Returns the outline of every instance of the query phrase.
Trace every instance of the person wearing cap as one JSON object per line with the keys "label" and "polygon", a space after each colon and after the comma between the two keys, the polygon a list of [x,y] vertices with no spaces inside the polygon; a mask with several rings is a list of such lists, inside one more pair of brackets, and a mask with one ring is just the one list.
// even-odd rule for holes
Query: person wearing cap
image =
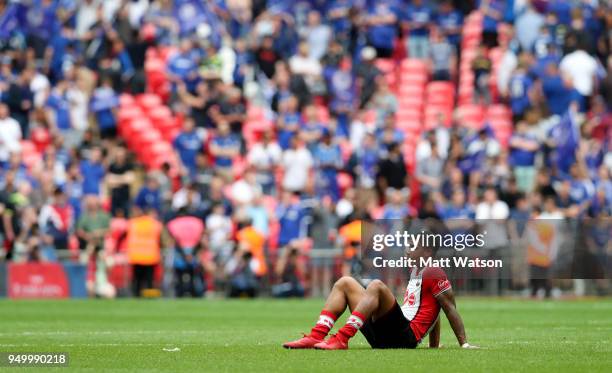
{"label": "person wearing cap", "polygon": [[375,86],[376,79],[382,72],[375,66],[374,61],[376,57],[376,50],[371,47],[366,47],[361,50],[361,63],[357,64],[355,71],[357,88],[360,93],[360,107],[362,108],[367,104],[374,93],[376,85]]}

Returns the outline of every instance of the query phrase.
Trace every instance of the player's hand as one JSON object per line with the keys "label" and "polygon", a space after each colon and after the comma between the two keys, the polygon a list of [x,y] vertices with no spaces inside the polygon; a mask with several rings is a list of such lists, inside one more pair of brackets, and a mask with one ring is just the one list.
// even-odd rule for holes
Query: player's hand
{"label": "player's hand", "polygon": [[461,348],[466,349],[479,349],[479,347],[474,345],[472,345],[467,342],[462,345],[461,344]]}

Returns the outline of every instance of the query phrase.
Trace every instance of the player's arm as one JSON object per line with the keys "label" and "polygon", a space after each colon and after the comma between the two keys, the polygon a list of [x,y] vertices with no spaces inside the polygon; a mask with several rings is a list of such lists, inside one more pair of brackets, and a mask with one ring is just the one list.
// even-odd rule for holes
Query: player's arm
{"label": "player's arm", "polygon": [[463,322],[461,317],[456,308],[456,304],[452,290],[453,289],[449,289],[437,295],[436,298],[441,307],[444,311],[456,337],[460,346],[463,348],[476,348],[476,346],[473,346],[468,343]]}
{"label": "player's arm", "polygon": [[432,348],[438,348],[440,345],[440,329],[441,325],[440,323],[440,319],[438,318],[435,323],[429,334],[429,347]]}

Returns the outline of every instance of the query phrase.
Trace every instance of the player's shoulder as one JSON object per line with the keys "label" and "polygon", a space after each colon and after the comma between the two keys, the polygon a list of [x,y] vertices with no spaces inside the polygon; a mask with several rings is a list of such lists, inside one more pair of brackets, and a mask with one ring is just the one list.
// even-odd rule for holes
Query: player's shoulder
{"label": "player's shoulder", "polygon": [[430,290],[433,296],[436,297],[441,294],[451,289],[451,285],[446,274],[442,268],[436,267],[427,267],[423,273],[423,281]]}
{"label": "player's shoulder", "polygon": [[422,277],[425,280],[445,280],[448,278],[446,274],[442,268],[438,267],[427,267],[423,270]]}

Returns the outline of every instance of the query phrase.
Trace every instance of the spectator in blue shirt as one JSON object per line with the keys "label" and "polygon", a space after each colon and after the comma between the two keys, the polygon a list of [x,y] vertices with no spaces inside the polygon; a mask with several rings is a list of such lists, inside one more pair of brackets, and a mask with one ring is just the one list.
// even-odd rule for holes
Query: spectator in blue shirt
{"label": "spectator in blue shirt", "polygon": [[325,127],[318,119],[318,114],[317,109],[314,105],[310,105],[304,109],[304,113],[305,119],[300,128],[300,131],[308,149],[313,152],[317,144],[321,139]]}
{"label": "spectator in blue shirt", "polygon": [[197,167],[197,157],[203,150],[203,142],[199,134],[195,130],[195,125],[194,120],[190,117],[188,117],[184,120],[182,132],[174,139],[174,148],[178,153],[181,164],[183,168],[183,173],[192,176],[195,174]]}
{"label": "spectator in blue shirt", "polygon": [[102,162],[102,150],[98,147],[94,147],[90,150],[89,159],[81,160],[80,169],[83,180],[83,194],[88,195],[86,194],[100,195],[100,187],[105,175],[105,168]]}
{"label": "spectator in blue shirt", "polygon": [[300,127],[301,116],[298,110],[298,99],[294,96],[290,96],[279,104],[279,116],[277,122],[277,133],[279,146],[284,150],[288,149],[290,147],[291,141]]}
{"label": "spectator in blue shirt", "polygon": [[154,175],[147,175],[146,181],[145,185],[141,188],[136,197],[135,202],[135,206],[139,208],[140,210],[145,211],[153,209],[157,211],[158,213],[161,212],[162,204],[162,198],[159,186],[157,179]]}
{"label": "spectator in blue shirt", "polygon": [[519,190],[526,193],[531,192],[534,186],[535,176],[535,158],[540,146],[535,136],[529,133],[527,125],[524,121],[518,121],[515,132],[510,139],[510,162],[513,167],[515,177]]}
{"label": "spectator in blue shirt", "polygon": [[57,16],[58,2],[49,0],[42,0],[37,2],[26,10],[27,14],[25,16],[28,37],[35,53],[36,58],[43,58],[44,56],[45,49],[53,35],[59,31],[59,21]]}
{"label": "spectator in blue shirt", "polygon": [[183,39],[180,44],[179,52],[174,55],[168,62],[168,78],[173,84],[173,90],[176,90],[176,84],[182,81],[186,83],[197,75],[197,64],[194,58],[193,47],[191,40],[187,39]]}
{"label": "spectator in blue shirt", "polygon": [[571,81],[565,79],[560,75],[558,65],[554,63],[548,63],[546,70],[546,74],[542,80],[542,88],[544,96],[550,114],[561,115],[565,114],[568,108],[572,102],[580,103],[581,98],[580,94],[573,88]]}
{"label": "spectator in blue shirt", "polygon": [[349,33],[351,26],[349,15],[353,0],[332,0],[327,8],[327,18],[330,22],[335,36],[338,40],[345,41],[349,37],[348,33]]}
{"label": "spectator in blue shirt", "polygon": [[293,241],[302,237],[306,233],[304,227],[302,226],[303,220],[306,217],[305,210],[302,206],[298,198],[290,192],[283,192],[281,201],[276,210],[276,216],[280,225],[280,229],[278,241],[278,245],[282,247],[287,245]]}
{"label": "spectator in blue shirt", "polygon": [[375,184],[378,159],[379,159],[378,152],[379,154],[375,134],[369,131],[364,137],[361,147],[354,150],[349,163],[356,180],[357,185],[363,188],[372,188]]}
{"label": "spectator in blue shirt", "polygon": [[571,18],[572,6],[569,0],[549,0],[548,3],[547,12],[555,14],[558,22],[564,25],[569,25],[571,22]]}
{"label": "spectator in blue shirt", "polygon": [[461,37],[461,31],[463,23],[463,17],[461,13],[455,9],[452,0],[445,0],[440,4],[435,20],[440,32],[446,37],[448,42],[455,47],[455,52],[459,52]]}
{"label": "spectator in blue shirt", "polygon": [[411,5],[407,6],[404,13],[402,23],[403,28],[408,34],[408,42],[407,47],[409,58],[425,59],[429,57],[429,32],[430,24],[432,21],[432,12],[428,6],[422,2],[424,0],[412,0]]}
{"label": "spectator in blue shirt", "polygon": [[367,30],[366,34],[368,43],[376,49],[377,56],[381,58],[387,58],[391,57],[393,50],[395,38],[397,37],[397,29],[396,25],[397,19],[397,15],[396,4],[394,0],[368,0],[367,13],[365,19]]}
{"label": "spectator in blue shirt", "polygon": [[387,193],[388,202],[384,205],[383,210],[383,214],[382,219],[387,220],[401,220],[409,216],[410,212],[407,202],[405,200],[403,191],[390,189]]}
{"label": "spectator in blue shirt", "polygon": [[450,81],[452,77],[451,75],[456,65],[456,50],[452,44],[448,42],[446,37],[438,30],[434,29],[431,36],[430,55],[431,62],[432,80],[439,81]]}
{"label": "spectator in blue shirt", "polygon": [[215,158],[215,166],[220,173],[225,176],[231,178],[233,162],[234,158],[238,156],[240,152],[240,140],[235,135],[231,133],[229,124],[226,122],[219,122],[217,129],[217,135],[212,140],[210,147],[210,152]]}
{"label": "spectator in blue shirt", "polygon": [[534,40],[533,45],[532,51],[537,59],[543,58],[550,54],[551,50],[556,50],[554,41],[553,37],[550,32],[550,28],[546,25],[541,26],[539,32]]}
{"label": "spectator in blue shirt", "polygon": [[68,199],[68,203],[72,206],[74,214],[76,221],[80,217],[81,209],[81,202],[83,198],[83,180],[79,165],[78,163],[71,163],[67,168],[67,175],[65,183],[61,186],[65,193]]}
{"label": "spectator in blue shirt", "polygon": [[503,19],[505,8],[503,1],[499,0],[479,0],[479,7],[484,16],[483,23],[483,30],[482,39],[484,45],[488,48],[492,48],[498,45],[498,33],[497,29],[499,24]]}
{"label": "spectator in blue shirt", "polygon": [[70,106],[67,96],[66,98],[67,81],[63,80],[58,82],[56,88],[52,91],[47,100],[46,105],[48,109],[47,116],[53,127],[63,133],[71,129],[72,127],[70,116]]}
{"label": "spectator in blue shirt", "polygon": [[313,155],[318,173],[318,177],[316,179],[317,193],[319,197],[330,196],[335,203],[340,199],[340,192],[337,180],[338,171],[343,167],[341,150],[337,144],[332,143],[332,137],[329,129],[324,129],[321,142],[317,144]]}
{"label": "spectator in blue shirt", "polygon": [[439,213],[453,234],[460,234],[467,233],[468,231],[473,225],[472,219],[474,219],[475,215],[474,209],[470,205],[466,203],[466,197],[463,189],[455,189],[451,195],[450,201],[446,204],[438,207]]}
{"label": "spectator in blue shirt", "polygon": [[343,66],[333,72],[330,77],[329,88],[331,95],[330,110],[336,115],[337,119],[336,135],[348,137],[349,133],[349,118],[356,102],[356,92],[354,82],[354,78],[350,71],[350,69],[345,66]]}
{"label": "spectator in blue shirt", "polygon": [[545,52],[536,57],[535,63],[529,69],[529,75],[535,78],[542,79],[546,74],[548,65],[552,63],[558,66],[561,59],[561,57],[557,51],[557,48],[551,43],[547,44]]}
{"label": "spectator in blue shirt", "polygon": [[525,63],[521,61],[511,77],[509,83],[509,92],[510,104],[513,114],[513,118],[515,122],[522,119],[527,109],[531,106],[530,97],[530,91],[533,85],[533,82],[531,78],[527,73]]}
{"label": "spectator in blue shirt", "polygon": [[119,103],[119,99],[112,86],[112,79],[107,77],[102,78],[100,86],[94,90],[90,104],[90,110],[94,113],[100,132],[101,139],[113,139],[116,135],[116,120],[115,113]]}
{"label": "spectator in blue shirt", "polygon": [[545,24],[545,20],[543,16],[536,11],[532,5],[528,3],[522,13],[517,18],[515,23],[516,37],[523,51],[531,51],[537,38],[538,38],[540,28]]}
{"label": "spectator in blue shirt", "polygon": [[612,205],[612,181],[610,175],[610,171],[606,165],[601,165],[598,169],[597,177],[594,180],[594,184],[595,188],[599,191],[603,191],[605,196],[606,200],[611,207]]}

